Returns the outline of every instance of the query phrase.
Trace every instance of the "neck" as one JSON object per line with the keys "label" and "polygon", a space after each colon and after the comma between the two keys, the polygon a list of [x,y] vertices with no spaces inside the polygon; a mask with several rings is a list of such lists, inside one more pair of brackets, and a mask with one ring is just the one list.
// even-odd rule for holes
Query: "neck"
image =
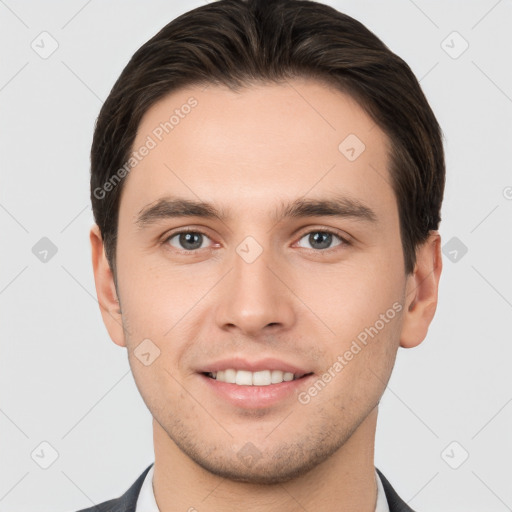
{"label": "neck", "polygon": [[289,512],[302,510],[337,510],[345,512],[375,512],[377,490],[374,465],[374,444],[377,414],[377,406],[359,426],[348,440],[328,459],[305,474],[285,483],[262,485],[237,482],[222,478],[207,471],[198,465],[179,449],[156,420],[153,420],[155,459],[153,485],[156,500],[160,512],[230,510],[236,502],[236,508],[249,512],[268,512],[272,511]]}

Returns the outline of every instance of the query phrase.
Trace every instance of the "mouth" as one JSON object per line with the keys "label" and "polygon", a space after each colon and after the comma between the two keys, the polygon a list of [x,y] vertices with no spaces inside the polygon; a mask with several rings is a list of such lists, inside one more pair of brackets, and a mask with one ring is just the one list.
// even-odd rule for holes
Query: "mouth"
{"label": "mouth", "polygon": [[309,385],[314,373],[307,367],[300,364],[274,357],[261,357],[257,360],[251,360],[241,356],[232,356],[232,357],[208,363],[196,369],[197,374],[201,377],[201,381],[212,400],[220,400],[235,407],[234,411],[243,410],[273,410],[280,407],[289,407],[297,403],[294,399],[301,390]]}
{"label": "mouth", "polygon": [[274,370],[266,369],[257,371],[253,371],[231,368],[223,370],[208,372],[201,372],[205,376],[216,381],[241,386],[268,386],[299,380],[308,376],[312,375],[312,372],[306,373],[297,373],[281,370]]}

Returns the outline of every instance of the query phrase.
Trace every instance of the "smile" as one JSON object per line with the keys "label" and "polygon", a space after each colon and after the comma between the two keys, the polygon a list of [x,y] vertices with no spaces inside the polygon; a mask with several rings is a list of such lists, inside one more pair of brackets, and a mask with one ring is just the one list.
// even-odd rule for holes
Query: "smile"
{"label": "smile", "polygon": [[227,369],[218,371],[205,373],[205,375],[220,382],[235,384],[241,386],[264,386],[297,380],[309,374],[297,374],[280,370],[268,370],[254,371],[230,369]]}

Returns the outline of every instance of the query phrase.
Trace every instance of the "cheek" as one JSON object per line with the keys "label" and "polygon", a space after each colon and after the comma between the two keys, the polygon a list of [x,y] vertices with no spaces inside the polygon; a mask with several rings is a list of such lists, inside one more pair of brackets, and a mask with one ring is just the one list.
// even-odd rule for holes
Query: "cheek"
{"label": "cheek", "polygon": [[190,272],[179,267],[172,271],[163,263],[154,263],[154,258],[148,258],[141,254],[127,254],[119,260],[118,271],[123,312],[133,330],[140,336],[160,338],[171,329],[193,304],[204,290],[207,283],[201,283],[200,277],[191,279]]}
{"label": "cheek", "polygon": [[360,329],[372,324],[396,302],[401,302],[406,277],[399,279],[401,268],[392,262],[385,264],[367,257],[366,260],[334,266],[330,269],[322,269],[313,274],[302,273],[296,277],[294,290],[308,308],[316,314],[318,319],[323,319],[328,326],[332,328],[336,336],[354,335],[354,329]]}
{"label": "cheek", "polygon": [[[210,271],[208,275],[178,267],[171,272],[166,262],[155,264],[142,257],[137,258],[126,256],[119,268],[120,292],[127,345],[134,377],[143,395],[151,396],[151,389],[158,397],[158,391],[170,385],[176,385],[179,392],[179,386],[172,377],[177,370],[181,375],[182,358],[193,340],[197,339],[197,334],[194,330],[197,323],[197,315],[201,314],[200,299],[216,282]],[[144,366],[148,359],[153,360],[150,365]]]}
{"label": "cheek", "polygon": [[171,412],[176,410],[176,404],[183,400],[182,389],[175,382],[169,374],[168,370],[173,374],[173,369],[165,359],[165,354],[163,353],[151,364],[147,366],[140,361],[134,353],[130,354],[129,361],[134,380],[141,396],[149,411],[158,419],[165,422],[167,417]]}
{"label": "cheek", "polygon": [[[379,396],[390,375],[399,343],[402,322],[404,278],[400,279],[400,261],[396,262],[392,258],[386,263],[368,258],[364,265],[355,264],[337,268],[326,274],[317,274],[314,279],[302,279],[302,286],[297,294],[302,297],[307,297],[306,306],[317,315],[311,316],[322,332],[325,370],[331,368],[331,372],[339,376],[336,380],[340,389],[351,387],[357,397],[373,395]],[[341,363],[337,367],[338,371],[331,366],[337,362]]]}

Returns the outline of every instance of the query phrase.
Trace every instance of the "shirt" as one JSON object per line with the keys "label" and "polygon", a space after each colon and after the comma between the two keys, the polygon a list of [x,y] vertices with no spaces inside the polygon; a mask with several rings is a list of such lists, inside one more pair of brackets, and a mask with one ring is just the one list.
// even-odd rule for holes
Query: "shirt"
{"label": "shirt", "polygon": [[[153,480],[154,464],[147,473],[139,494],[136,506],[136,512],[160,512],[157,505],[153,489]],[[379,475],[375,472],[377,487],[377,500],[375,512],[389,512],[389,508],[382,483]]]}

